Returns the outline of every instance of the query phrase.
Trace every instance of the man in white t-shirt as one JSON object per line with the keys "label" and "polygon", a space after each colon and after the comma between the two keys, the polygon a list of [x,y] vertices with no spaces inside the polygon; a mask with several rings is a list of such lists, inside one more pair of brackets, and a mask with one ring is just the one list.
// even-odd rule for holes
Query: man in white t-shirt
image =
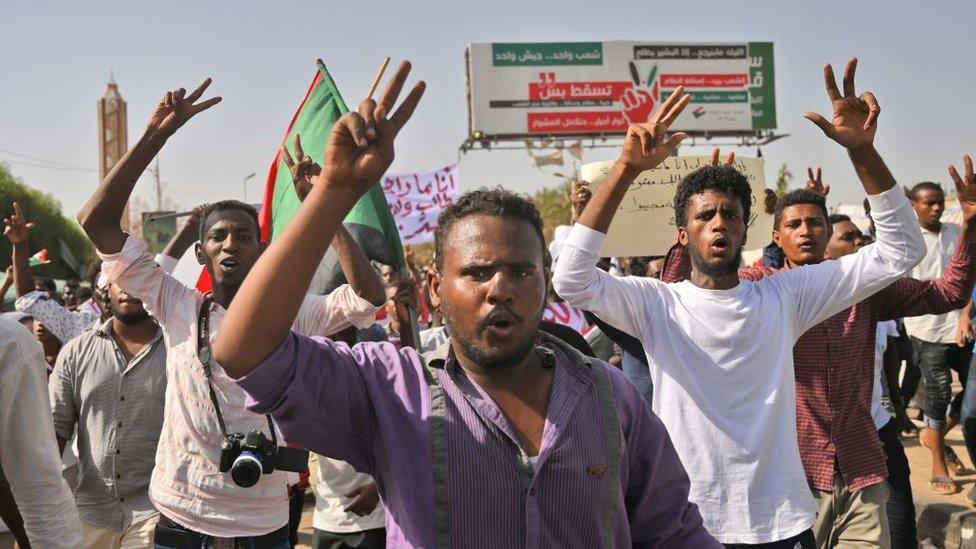
{"label": "man in white t-shirt", "polygon": [[315,471],[317,478],[312,478],[315,497],[315,508],[313,516],[313,549],[340,549],[345,548],[382,549],[386,546],[385,509],[379,498],[378,489],[373,478],[366,474],[357,472],[349,463],[315,454]]}
{"label": "man in white t-shirt", "polygon": [[[960,382],[965,386],[973,347],[971,342],[963,346],[956,345],[956,335],[961,311],[955,310],[939,315],[928,315],[904,319],[904,325],[911,340],[916,360],[925,381],[923,412],[925,417],[924,425],[919,434],[920,443],[931,451],[932,459],[931,477],[937,479],[949,479],[943,436],[959,422],[963,391],[952,397],[952,371],[956,372]],[[926,254],[922,261],[910,271],[909,276],[921,280],[930,280],[940,277],[954,251],[960,232],[960,226],[953,223],[941,223],[945,205],[945,193],[937,183],[923,182],[915,185],[909,194],[926,246]],[[941,494],[955,493],[957,487],[945,482],[931,484],[933,490]]]}
{"label": "man in white t-shirt", "polygon": [[679,86],[649,123],[629,128],[620,158],[596,193],[562,248],[553,281],[556,291],[571,304],[593,313],[640,340],[645,347],[655,390],[653,407],[666,426],[692,482],[690,498],[700,507],[707,530],[728,547],[773,543],[775,547],[813,546],[811,527],[817,510],[806,479],[797,445],[793,345],[807,329],[860,301],[905,275],[924,255],[924,246],[909,206],[873,144],[879,108],[873,94],[854,95],[855,60],[845,72],[843,95],[837,87],[830,65],[823,71],[833,109],[833,122],[811,112],[804,115],[846,149],[872,204],[878,235],[878,244],[842,259],[792,269],[755,282],[739,281],[738,272],[753,193],[745,177],[729,166],[703,168],[683,179],[674,198],[679,241],[689,248],[693,264],[690,279],[673,285],[647,278],[614,278],[594,266],[610,223],[631,184],[639,174],[660,164],[686,135],[679,132],[667,139],[667,130],[690,100]]}
{"label": "man in white t-shirt", "polygon": [[[154,539],[159,547],[210,546],[227,537],[251,547],[289,547],[287,477],[281,470],[259,475],[251,487],[221,470],[222,446],[227,434],[257,432],[274,441],[277,433],[270,430],[270,418],[246,410],[244,393],[209,356],[209,342],[217,335],[224,313],[264,248],[260,240],[257,212],[250,205],[230,200],[211,203],[200,215],[200,242],[195,243],[197,259],[204,265],[213,283],[213,291],[205,295],[167,275],[147,253],[145,243],[120,231],[120,220],[126,203],[140,174],[176,130],[196,114],[220,101],[218,97],[196,104],[209,84],[209,79],[188,96],[183,88],[166,94],[151,117],[145,133],[112,170],[77,217],[103,259],[103,275],[127,293],[141,300],[163,328],[167,351],[167,382],[164,418],[149,490],[150,501],[161,512]],[[293,327],[298,333],[326,336],[350,326],[367,327],[385,298],[382,286],[367,258],[344,229],[332,242],[349,283],[324,296],[306,296]],[[291,173],[301,200],[312,174],[300,170],[314,165],[301,154]]]}

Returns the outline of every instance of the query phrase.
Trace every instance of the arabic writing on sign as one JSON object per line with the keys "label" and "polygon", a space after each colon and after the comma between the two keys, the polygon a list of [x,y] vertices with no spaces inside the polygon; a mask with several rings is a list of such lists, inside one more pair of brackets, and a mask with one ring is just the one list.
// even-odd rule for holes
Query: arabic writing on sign
{"label": "arabic writing on sign", "polygon": [[439,214],[446,206],[458,198],[460,191],[458,165],[456,163],[432,172],[407,174],[389,174],[383,177],[381,183],[387,202],[398,228],[402,244],[418,244],[433,241]]}
{"label": "arabic writing on sign", "polygon": [[700,60],[717,59],[741,59],[747,57],[747,46],[743,44],[726,46],[704,45],[636,45],[633,49],[635,59],[696,59]]}
{"label": "arabic writing on sign", "polygon": [[[710,157],[700,156],[669,157],[658,167],[641,173],[631,184],[612,222],[601,256],[621,256],[664,255],[676,238],[673,199],[678,184],[689,174],[703,166],[710,165]],[[748,222],[750,236],[748,242],[753,247],[760,248],[768,243],[772,228],[772,216],[766,213],[761,206],[765,199],[764,163],[762,159],[737,157],[733,166],[748,179],[752,190],[750,218]],[[610,172],[614,162],[586,163],[582,168],[582,179],[589,181],[595,191]]]}
{"label": "arabic writing on sign", "polygon": [[570,43],[492,43],[492,60],[494,66],[545,65],[600,65],[603,60],[603,51],[601,43],[583,42],[574,42]]}

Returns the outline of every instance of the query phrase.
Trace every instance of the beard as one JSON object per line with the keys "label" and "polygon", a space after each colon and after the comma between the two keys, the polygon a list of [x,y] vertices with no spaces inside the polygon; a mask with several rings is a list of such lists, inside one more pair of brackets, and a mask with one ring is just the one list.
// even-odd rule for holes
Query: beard
{"label": "beard", "polygon": [[726,261],[716,264],[708,263],[695,246],[688,246],[688,248],[694,267],[703,274],[710,277],[719,277],[737,273],[739,267],[742,259],[742,251],[741,246],[737,249],[733,257]]}
{"label": "beard", "polygon": [[[531,333],[511,351],[502,354],[490,349],[484,349],[470,339],[450,327],[450,337],[455,340],[464,356],[476,364],[479,368],[496,371],[511,368],[522,362],[534,348],[539,325],[544,309],[544,304],[533,317],[534,321],[530,325]],[[448,314],[445,314],[444,323],[449,326]],[[478,333],[483,332],[484,326],[478,326]]]}
{"label": "beard", "polygon": [[122,313],[116,310],[113,311],[113,317],[121,323],[129,325],[140,323],[149,319],[149,313],[144,309],[138,312],[126,313]]}

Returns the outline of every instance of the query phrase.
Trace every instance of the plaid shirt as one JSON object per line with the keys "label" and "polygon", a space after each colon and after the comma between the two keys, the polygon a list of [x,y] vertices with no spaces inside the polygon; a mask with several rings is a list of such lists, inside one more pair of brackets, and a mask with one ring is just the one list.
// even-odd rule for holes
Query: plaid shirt
{"label": "plaid shirt", "polygon": [[[961,238],[941,279],[922,281],[909,278],[901,279],[873,296],[837,314],[806,332],[794,345],[798,445],[808,481],[819,490],[832,490],[836,465],[849,490],[854,491],[883,481],[887,476],[886,459],[871,414],[876,323],[901,317],[943,313],[963,307],[967,303],[976,280],[976,245],[968,244]],[[691,271],[691,258],[683,246],[676,244],[668,251],[662,273],[662,281],[675,282],[689,278]],[[738,271],[741,279],[755,280],[775,274],[778,270],[765,267],[750,267]]]}

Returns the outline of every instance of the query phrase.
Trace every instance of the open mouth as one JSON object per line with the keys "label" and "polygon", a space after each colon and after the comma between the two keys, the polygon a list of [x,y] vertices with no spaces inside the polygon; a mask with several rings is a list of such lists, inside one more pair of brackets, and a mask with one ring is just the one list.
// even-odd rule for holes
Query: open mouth
{"label": "open mouth", "polygon": [[515,319],[509,313],[502,311],[497,311],[489,315],[484,325],[486,330],[493,335],[503,337],[511,335],[514,331],[516,327]]}
{"label": "open mouth", "polygon": [[240,263],[237,259],[233,258],[227,258],[219,262],[220,269],[224,272],[229,273],[234,272],[239,269]]}
{"label": "open mouth", "polygon": [[718,237],[711,242],[709,247],[711,252],[716,255],[723,255],[727,252],[729,248],[729,244],[727,240],[723,237]]}
{"label": "open mouth", "polygon": [[798,248],[803,251],[812,251],[816,245],[812,242],[804,242],[800,244],[799,243]]}

